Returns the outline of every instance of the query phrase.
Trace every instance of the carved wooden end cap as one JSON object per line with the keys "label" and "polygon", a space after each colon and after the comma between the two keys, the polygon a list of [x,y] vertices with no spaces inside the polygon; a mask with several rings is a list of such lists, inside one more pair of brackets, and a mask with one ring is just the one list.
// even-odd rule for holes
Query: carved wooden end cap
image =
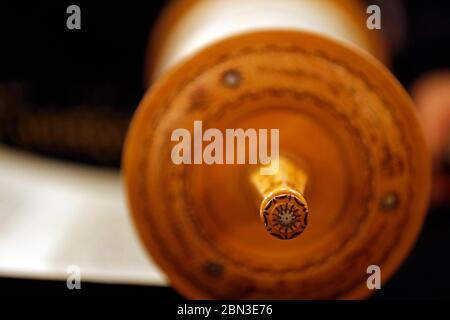
{"label": "carved wooden end cap", "polygon": [[293,239],[303,233],[307,226],[308,222],[308,209],[306,201],[301,194],[292,190],[285,190],[278,193],[274,193],[266,197],[261,204],[260,215],[262,221],[267,231],[275,237],[285,240]]}

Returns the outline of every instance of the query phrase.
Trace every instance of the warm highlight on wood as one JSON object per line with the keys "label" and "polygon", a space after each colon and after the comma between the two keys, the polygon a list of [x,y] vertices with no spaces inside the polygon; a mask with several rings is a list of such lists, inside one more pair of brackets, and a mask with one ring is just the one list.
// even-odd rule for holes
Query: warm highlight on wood
{"label": "warm highlight on wood", "polygon": [[300,235],[306,229],[308,221],[308,206],[303,194],[306,187],[307,179],[307,175],[305,171],[296,166],[290,161],[283,157],[278,158],[274,161],[278,161],[278,169],[276,173],[272,175],[262,175],[260,170],[255,170],[251,176],[251,181],[258,193],[262,198],[259,212],[261,221],[268,232],[275,237],[284,240],[290,240]]}

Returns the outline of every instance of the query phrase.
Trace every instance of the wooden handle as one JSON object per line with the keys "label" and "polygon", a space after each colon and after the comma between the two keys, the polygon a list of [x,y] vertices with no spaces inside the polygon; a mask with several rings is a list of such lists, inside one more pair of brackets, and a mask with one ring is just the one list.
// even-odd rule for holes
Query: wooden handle
{"label": "wooden handle", "polygon": [[305,229],[307,225],[308,209],[307,203],[303,195],[308,178],[306,172],[292,163],[289,159],[279,157],[278,171],[272,175],[261,175],[259,170],[254,171],[251,176],[251,181],[254,186],[262,198],[260,209],[260,217],[266,229],[271,235],[284,240],[292,239],[300,235]]}

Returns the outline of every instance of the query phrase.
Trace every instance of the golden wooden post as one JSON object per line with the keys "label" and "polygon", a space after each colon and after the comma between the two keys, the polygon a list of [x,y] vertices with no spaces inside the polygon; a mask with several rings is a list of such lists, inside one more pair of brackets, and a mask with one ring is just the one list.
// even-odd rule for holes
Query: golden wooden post
{"label": "golden wooden post", "polygon": [[307,203],[303,195],[308,178],[305,171],[286,158],[282,157],[275,161],[279,161],[278,169],[274,175],[262,175],[259,170],[255,170],[251,175],[251,182],[258,192],[262,199],[260,207],[260,217],[267,231],[272,235],[281,239],[292,239],[304,232],[308,222],[308,208]]}

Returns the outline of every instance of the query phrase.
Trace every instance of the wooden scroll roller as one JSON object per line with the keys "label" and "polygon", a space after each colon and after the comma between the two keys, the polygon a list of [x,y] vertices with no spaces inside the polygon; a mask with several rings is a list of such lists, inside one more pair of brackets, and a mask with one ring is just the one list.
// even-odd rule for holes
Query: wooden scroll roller
{"label": "wooden scroll roller", "polygon": [[[124,172],[132,216],[145,247],[166,274],[172,286],[188,298],[257,299],[330,299],[365,298],[374,292],[366,286],[368,266],[380,266],[382,285],[392,276],[410,251],[423,223],[430,187],[429,159],[421,129],[411,100],[396,80],[374,56],[386,63],[388,55],[377,33],[366,28],[366,12],[357,1],[182,0],[171,2],[163,14],[150,41],[146,74],[150,87],[140,104],[129,129],[124,156]],[[192,162],[186,164],[174,163],[171,157],[176,142],[172,139],[174,131],[181,128],[190,137],[198,134],[192,124],[202,122],[203,133],[210,129],[223,133],[229,129],[256,130],[279,129],[279,146],[278,169],[270,175],[261,174],[261,164],[245,162],[239,164]],[[202,141],[204,148],[212,143],[212,139]],[[193,145],[192,156],[199,150]]]}

